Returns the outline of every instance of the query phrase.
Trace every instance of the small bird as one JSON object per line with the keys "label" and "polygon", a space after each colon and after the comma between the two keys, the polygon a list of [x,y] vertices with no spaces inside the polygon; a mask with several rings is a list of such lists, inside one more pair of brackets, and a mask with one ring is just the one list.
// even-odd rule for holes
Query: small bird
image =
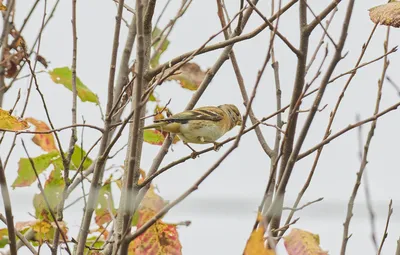
{"label": "small bird", "polygon": [[196,157],[197,153],[188,143],[202,144],[213,143],[214,145],[214,149],[217,150],[221,145],[215,141],[236,126],[242,124],[242,118],[237,106],[230,104],[225,104],[218,106],[207,106],[181,112],[164,119],[154,121],[154,124],[144,127],[144,129],[150,129],[154,128],[163,132],[167,132],[177,134],[184,144],[190,148],[193,152],[192,157]]}

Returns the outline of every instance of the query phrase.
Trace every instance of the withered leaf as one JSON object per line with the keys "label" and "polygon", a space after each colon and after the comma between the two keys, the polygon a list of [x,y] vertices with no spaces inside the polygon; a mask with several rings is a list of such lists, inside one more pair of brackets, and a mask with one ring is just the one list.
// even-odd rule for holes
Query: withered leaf
{"label": "withered leaf", "polygon": [[195,63],[186,63],[173,75],[168,78],[168,80],[175,80],[184,88],[191,90],[197,90],[204,78],[207,72],[208,71],[202,71],[199,65]]}
{"label": "withered leaf", "polygon": [[371,20],[375,23],[394,27],[400,27],[400,2],[393,1],[386,4],[377,6],[370,9],[369,10],[369,15]]}

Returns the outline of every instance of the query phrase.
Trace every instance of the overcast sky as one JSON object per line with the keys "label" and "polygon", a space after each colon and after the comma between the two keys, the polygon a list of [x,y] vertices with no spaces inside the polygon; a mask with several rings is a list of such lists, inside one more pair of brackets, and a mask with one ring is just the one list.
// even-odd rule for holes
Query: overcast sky
{"label": "overcast sky", "polygon": [[[268,179],[270,162],[260,146],[253,132],[244,136],[239,146],[199,188],[165,217],[168,222],[193,221],[191,227],[180,227],[179,232],[184,254],[196,255],[205,254],[241,254],[251,230]],[[313,205],[296,214],[300,219],[295,227],[304,229],[320,235],[322,248],[333,254],[339,254],[347,205],[359,167],[357,131],[355,130],[326,145],[313,180],[301,204],[324,196],[323,201]],[[384,228],[389,200],[393,199],[394,212],[389,227],[389,233],[382,254],[394,254],[396,242],[400,235],[399,147],[400,131],[399,111],[393,111],[379,120],[369,153],[367,171],[376,216],[377,236],[380,242]],[[106,106],[106,94],[116,7],[112,0],[78,0],[77,10],[78,38],[78,76],[91,90],[98,94],[102,108]],[[198,47],[220,29],[215,0],[194,0],[193,4],[171,33],[169,48],[161,58],[161,62]],[[382,62],[377,62],[359,71],[348,89],[332,128],[333,133],[355,122],[355,114],[360,114],[362,119],[369,117],[374,111],[378,81],[382,68]],[[71,65],[72,55],[71,1],[61,1],[53,19],[43,34],[40,52],[50,63],[49,69]],[[208,153],[195,160],[189,160],[157,178],[155,182],[163,198],[171,201],[188,189],[224,152],[230,145],[225,145],[220,151]],[[355,6],[345,50],[348,54],[335,71],[336,75],[349,70],[355,65],[363,44],[367,39],[373,26],[368,15],[368,9],[387,1],[358,0]],[[253,39],[239,43],[234,48],[249,94],[254,85],[258,71],[266,55],[269,41],[269,32],[265,31]],[[231,64],[228,60],[216,75],[197,106],[234,103],[244,112],[241,96]],[[348,244],[348,254],[375,254],[370,236],[371,232],[363,185],[356,199],[356,205],[350,231],[353,235]],[[70,124],[71,93],[62,86],[53,83],[47,74],[38,74],[40,86],[50,107],[50,114],[56,127],[61,127]],[[303,151],[321,141],[331,111],[347,79],[342,78],[329,85],[321,105],[327,104],[325,110],[317,114],[303,147]],[[297,59],[280,40],[276,39],[276,57],[279,62],[283,105],[289,104]],[[275,93],[272,68],[269,66],[263,77],[253,108],[257,117],[261,118],[275,112]],[[181,89],[175,82],[167,82],[156,90],[163,105],[171,98],[170,108],[174,112],[183,111],[193,92]],[[31,220],[33,192],[39,192],[35,184],[31,187],[11,190],[16,221]],[[291,206],[306,179],[314,158],[313,156],[297,162],[288,186],[285,206]],[[281,17],[279,31],[298,46],[298,11],[296,6]],[[386,27],[378,27],[367,51],[363,63],[383,55],[383,43]],[[83,115],[87,123],[102,126],[99,109],[94,104],[78,102],[78,121]],[[40,27],[43,10],[42,0],[23,34],[29,46],[34,39]],[[19,138],[7,169],[7,180],[10,186],[17,175],[18,159],[25,156]],[[76,234],[79,227],[82,210],[80,204],[68,210],[65,214],[71,236]],[[29,80],[25,79],[17,83],[5,96],[4,109],[12,108],[19,88],[24,99]],[[46,120],[42,105],[36,91],[33,92],[26,115],[42,120]],[[397,93],[389,83],[384,83],[381,109],[387,108],[400,100]],[[330,30],[331,35],[337,42],[348,0],[342,2]],[[163,166],[191,152],[180,143],[173,146],[164,161]],[[144,144],[142,168],[147,171],[158,150],[158,146]],[[31,1],[17,1],[15,25],[19,28],[31,5]],[[204,69],[211,67],[218,57],[221,50],[197,57],[194,61]],[[390,66],[387,74],[400,85],[399,58],[396,52],[390,58]],[[173,1],[160,22],[163,26],[173,17],[181,1]],[[85,130],[84,145],[86,150],[101,135],[95,131]],[[39,156],[42,152],[30,141],[30,135],[19,136],[27,141],[31,156]],[[254,13],[244,32],[248,32],[264,22]],[[395,47],[400,38],[398,29],[391,29],[389,48]],[[329,1],[312,0],[309,4],[317,14]],[[262,127],[267,141],[273,145],[275,130],[270,127]],[[314,51],[322,32],[318,28],[311,38],[310,52]],[[8,135],[0,152],[3,160],[13,136]],[[124,152],[109,161],[109,165],[123,165]],[[266,15],[270,13],[270,1],[260,1],[259,7]],[[232,17],[238,8],[238,1],[226,1]],[[125,42],[127,29],[124,25],[121,31],[120,53]],[[157,17],[166,1],[158,0],[155,17]],[[70,132],[60,133],[64,145],[68,143]],[[115,148],[119,148],[127,142],[126,133]],[[363,139],[365,140],[370,124],[363,126]],[[77,189],[69,201],[80,196],[81,189]],[[307,109],[312,98],[304,100],[303,109]],[[15,114],[21,114],[23,104],[18,104]],[[235,135],[239,129],[233,129],[226,137]],[[48,0],[48,13],[55,1]],[[310,71],[308,81],[315,74],[315,68]],[[334,48],[330,47],[328,59],[332,56]],[[224,36],[219,36],[213,42],[222,41]],[[205,148],[204,144],[193,146],[198,149]],[[128,12],[124,16],[129,22],[131,17]],[[300,125],[307,115],[301,114]],[[125,2],[134,7],[133,0]],[[315,62],[319,65],[321,53]],[[149,104],[149,112],[155,105]],[[285,254],[281,246],[279,254]],[[318,79],[313,88],[319,85]]]}

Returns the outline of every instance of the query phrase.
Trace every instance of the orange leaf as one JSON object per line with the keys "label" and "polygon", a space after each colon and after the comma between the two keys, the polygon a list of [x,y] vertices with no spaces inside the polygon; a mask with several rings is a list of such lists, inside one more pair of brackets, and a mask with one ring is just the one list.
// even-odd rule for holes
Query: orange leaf
{"label": "orange leaf", "polygon": [[[55,144],[55,141],[53,133],[50,133],[46,134],[35,134],[32,140],[35,144],[39,146],[45,151],[50,152],[54,150],[58,150]],[[35,131],[49,131],[50,129],[46,123],[42,121],[34,119],[35,118],[26,118],[25,120],[29,122],[35,126]]]}
{"label": "orange leaf", "polygon": [[[159,255],[180,255],[183,253],[181,251],[182,247],[179,241],[178,231],[177,233],[176,225],[172,224],[167,224],[160,220],[158,220],[144,233],[138,237],[132,242],[130,246],[130,250],[129,254],[142,255],[156,254]],[[139,228],[151,218],[155,215],[156,212],[147,209],[139,210],[139,220],[137,226]]]}
{"label": "orange leaf", "polygon": [[11,116],[9,112],[4,110],[0,108],[0,129],[3,129],[17,131],[26,129],[30,126],[28,124],[25,120],[21,120],[16,117],[12,116]]}
{"label": "orange leaf", "polygon": [[284,244],[289,255],[328,255],[328,252],[322,250],[319,245],[319,236],[314,234],[310,232],[299,229],[293,229],[288,236],[284,237]]}
{"label": "orange leaf", "polygon": [[168,80],[175,80],[184,88],[191,90],[197,90],[204,78],[206,74],[206,71],[202,71],[199,65],[198,65],[194,63],[186,63],[181,67],[177,73],[169,77]]}
{"label": "orange leaf", "polygon": [[267,248],[264,240],[264,236],[265,230],[263,226],[261,226],[252,232],[248,240],[245,248],[244,255],[275,255],[275,254],[274,250],[270,249]]}

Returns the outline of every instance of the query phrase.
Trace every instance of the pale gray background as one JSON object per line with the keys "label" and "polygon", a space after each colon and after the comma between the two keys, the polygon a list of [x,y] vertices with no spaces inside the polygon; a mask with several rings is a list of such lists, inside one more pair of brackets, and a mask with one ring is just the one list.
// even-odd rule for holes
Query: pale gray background
{"label": "pale gray background", "polygon": [[[262,150],[254,134],[250,133],[244,136],[238,149],[189,197],[167,215],[164,220],[171,222],[186,220],[192,221],[191,227],[180,227],[179,232],[184,254],[241,254],[251,230],[266,185],[270,162]],[[320,235],[321,246],[332,254],[339,254],[347,204],[359,167],[357,132],[353,131],[326,146],[313,181],[301,204],[324,196],[323,201],[295,214],[301,219],[295,226]],[[393,198],[394,210],[383,254],[394,254],[397,240],[400,234],[400,209],[398,151],[400,122],[398,110],[379,120],[371,146],[367,171],[377,220],[377,236],[380,243],[386,219],[388,202]],[[77,11],[78,33],[78,77],[99,96],[101,104],[105,108],[107,85],[116,8],[111,0],[93,1],[78,1]],[[161,62],[180,54],[196,48],[220,29],[215,0],[196,0],[170,35],[171,46],[161,58]],[[379,62],[362,69],[356,76],[347,92],[333,127],[334,132],[354,122],[356,113],[360,113],[363,118],[369,117],[374,109],[377,85],[383,64]],[[44,32],[40,53],[52,62],[49,68],[71,66],[72,55],[71,1],[61,1],[54,18]],[[173,200],[193,184],[226,149],[229,145],[216,152],[212,152],[182,164],[156,179],[155,183],[164,199]],[[373,26],[368,17],[368,9],[386,1],[358,0],[356,4],[345,49],[349,54],[341,63],[335,74],[339,74],[352,68]],[[228,60],[217,74],[197,106],[235,103],[244,111],[241,96],[231,65]],[[265,31],[255,38],[236,45],[235,49],[249,94],[254,84],[257,73],[265,57],[269,41],[269,32]],[[370,225],[366,207],[363,187],[360,187],[350,231],[353,235],[348,243],[348,254],[375,254],[370,237]],[[47,74],[39,74],[38,78],[54,123],[58,128],[70,124],[71,93],[62,86],[54,84]],[[321,105],[329,104],[324,111],[317,114],[303,148],[308,148],[321,140],[326,127],[327,119],[346,80],[342,78],[329,86]],[[279,62],[284,106],[289,102],[293,84],[296,58],[277,38],[276,55]],[[275,111],[275,93],[272,70],[269,66],[262,80],[254,105],[255,114],[261,118]],[[15,221],[31,220],[28,211],[33,213],[32,198],[34,192],[39,192],[34,183],[30,188],[11,190]],[[167,82],[156,90],[164,104],[172,97],[170,108],[175,112],[181,111],[190,99],[192,92],[183,90],[174,82]],[[299,161],[295,168],[289,184],[285,205],[291,206],[308,174],[313,157]],[[294,7],[282,16],[279,27],[280,32],[289,38],[294,45],[298,45],[298,8]],[[78,108],[79,118],[83,115],[88,123],[102,126],[99,109],[92,104],[79,102]],[[42,2],[23,33],[29,46],[40,29],[43,6]],[[386,31],[385,27],[379,27],[363,62],[379,56],[383,53],[383,39]],[[18,159],[25,156],[19,141],[6,170],[9,186],[17,176]],[[65,215],[71,235],[75,235],[79,227],[82,210],[80,204],[66,211]],[[25,79],[14,86],[6,95],[3,108],[8,109],[13,105],[19,88],[24,99],[29,81]],[[33,91],[26,116],[46,120],[37,92]],[[382,110],[400,100],[395,90],[386,82],[383,89]],[[147,170],[160,147],[144,144],[142,168]],[[20,26],[33,1],[17,1],[16,26]],[[343,1],[330,31],[336,41],[340,30],[345,7],[348,1]],[[204,69],[212,66],[221,51],[199,56],[195,60]],[[400,83],[398,54],[392,54],[388,73],[392,79]],[[164,164],[188,154],[189,150],[179,143],[166,157]],[[173,1],[161,21],[164,26],[174,15],[181,1]],[[85,149],[98,138],[99,132],[85,130]],[[23,135],[31,155],[36,156],[43,152],[29,140],[31,136]],[[246,27],[247,33],[263,22],[255,13]],[[330,1],[309,1],[315,12],[322,10]],[[275,132],[273,128],[262,127],[268,141],[272,145]],[[396,45],[400,37],[399,30],[393,29],[391,35],[390,48]],[[314,50],[321,34],[320,28],[311,38],[310,53]],[[4,160],[12,138],[9,134],[1,150],[1,155]],[[260,1],[259,8],[266,14],[270,14],[270,1]],[[226,1],[232,16],[238,8],[238,1]],[[117,166],[123,164],[124,153],[108,162]],[[119,52],[123,49],[127,28],[123,24]],[[64,146],[68,143],[70,131],[60,133]],[[165,1],[159,0],[155,16],[159,14]],[[126,133],[115,150],[127,142]],[[77,189],[69,201],[79,196],[81,190]],[[302,108],[306,108],[312,100],[306,99]],[[16,115],[22,111],[22,103],[16,108]],[[282,243],[279,247],[279,254],[285,254]],[[364,128],[364,141],[369,128],[367,124]],[[48,12],[55,1],[48,0]],[[225,137],[234,135],[239,129],[235,129]],[[127,5],[134,6],[134,1],[127,1]],[[126,13],[125,17],[130,21],[130,14]],[[222,34],[214,42],[222,40]],[[315,74],[311,70],[309,80]],[[333,51],[330,47],[330,57]]]}

